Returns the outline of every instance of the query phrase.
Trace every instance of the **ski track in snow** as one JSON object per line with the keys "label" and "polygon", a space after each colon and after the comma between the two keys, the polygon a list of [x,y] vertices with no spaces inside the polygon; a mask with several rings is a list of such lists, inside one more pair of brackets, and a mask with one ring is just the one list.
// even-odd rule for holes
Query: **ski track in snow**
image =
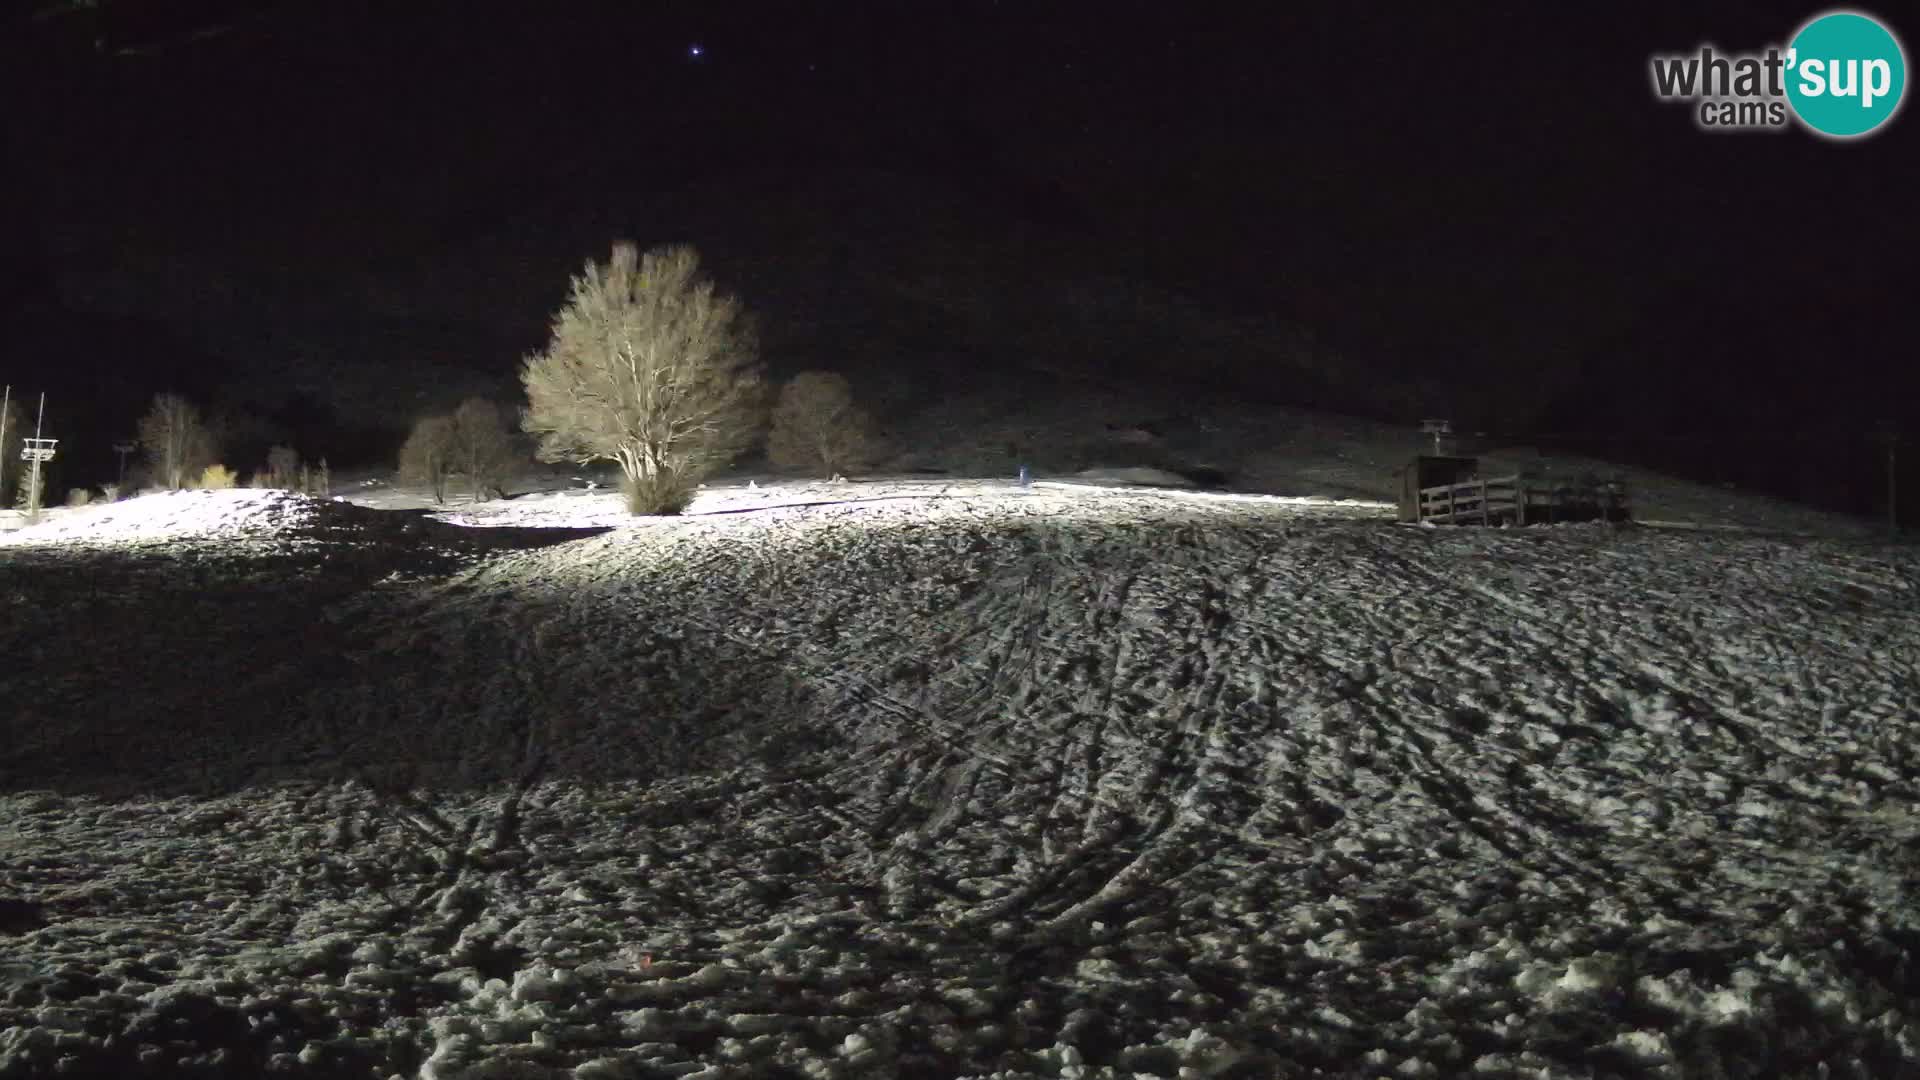
{"label": "ski track in snow", "polygon": [[897,484],[704,496],[687,519],[626,522],[606,495],[422,516],[253,491],[146,497],[0,539],[8,723],[0,768],[0,1075],[504,1077],[799,1076],[1888,1076],[1917,1074],[1914,880],[1920,864],[1913,553],[1790,538],[1589,526],[1502,530],[1404,528],[1378,505],[1077,488]]}

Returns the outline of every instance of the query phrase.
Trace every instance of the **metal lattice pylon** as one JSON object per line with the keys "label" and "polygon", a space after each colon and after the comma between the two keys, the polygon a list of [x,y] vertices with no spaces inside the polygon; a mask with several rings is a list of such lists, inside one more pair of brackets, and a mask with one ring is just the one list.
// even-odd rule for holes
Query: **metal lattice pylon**
{"label": "metal lattice pylon", "polygon": [[22,459],[31,463],[28,485],[27,515],[29,522],[37,522],[42,499],[40,466],[44,461],[52,460],[58,440],[41,437],[44,425],[45,395],[43,391],[40,400],[40,406],[35,425],[35,437],[23,439]]}

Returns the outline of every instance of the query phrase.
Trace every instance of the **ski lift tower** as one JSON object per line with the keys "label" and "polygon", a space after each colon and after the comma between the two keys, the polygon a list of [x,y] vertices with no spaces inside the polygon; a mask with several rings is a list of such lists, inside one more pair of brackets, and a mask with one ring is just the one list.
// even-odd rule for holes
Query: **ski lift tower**
{"label": "ski lift tower", "polygon": [[57,440],[40,437],[44,418],[44,392],[41,397],[39,414],[36,423],[36,437],[23,439],[22,459],[30,463],[29,496],[27,511],[27,519],[30,524],[37,521],[41,502],[41,464],[54,458]]}
{"label": "ski lift tower", "polygon": [[129,440],[115,442],[112,447],[119,459],[117,486],[124,487],[125,477],[125,464],[127,456],[138,449],[138,442]]}
{"label": "ski lift tower", "polygon": [[1432,435],[1434,442],[1433,454],[1441,457],[1444,453],[1442,442],[1443,438],[1452,435],[1451,421],[1444,419],[1424,419],[1422,423],[1421,430],[1423,434]]}

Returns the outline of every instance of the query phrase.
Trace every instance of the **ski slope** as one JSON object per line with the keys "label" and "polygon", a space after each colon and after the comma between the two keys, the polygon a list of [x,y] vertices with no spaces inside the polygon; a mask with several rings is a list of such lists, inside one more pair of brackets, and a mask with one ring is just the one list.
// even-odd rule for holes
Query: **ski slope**
{"label": "ski slope", "polygon": [[1894,1076],[1920,1071],[1914,885],[1920,866],[1917,561],[1911,549],[1776,535],[1586,525],[1497,530],[1402,527],[1380,503],[1053,485],[896,482],[708,490],[682,519],[629,519],[605,492],[556,493],[429,514],[254,491],[180,493],[76,510],[0,538],[0,692],[9,716],[0,769],[0,1075],[489,1077]]}

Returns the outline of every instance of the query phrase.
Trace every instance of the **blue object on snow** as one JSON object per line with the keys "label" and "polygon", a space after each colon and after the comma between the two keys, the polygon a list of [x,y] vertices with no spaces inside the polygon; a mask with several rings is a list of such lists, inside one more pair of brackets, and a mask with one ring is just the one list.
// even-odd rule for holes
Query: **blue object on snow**
{"label": "blue object on snow", "polygon": [[1030,485],[1030,474],[1027,466],[1023,464],[1019,468],[1018,482],[1021,487],[1026,487]]}

